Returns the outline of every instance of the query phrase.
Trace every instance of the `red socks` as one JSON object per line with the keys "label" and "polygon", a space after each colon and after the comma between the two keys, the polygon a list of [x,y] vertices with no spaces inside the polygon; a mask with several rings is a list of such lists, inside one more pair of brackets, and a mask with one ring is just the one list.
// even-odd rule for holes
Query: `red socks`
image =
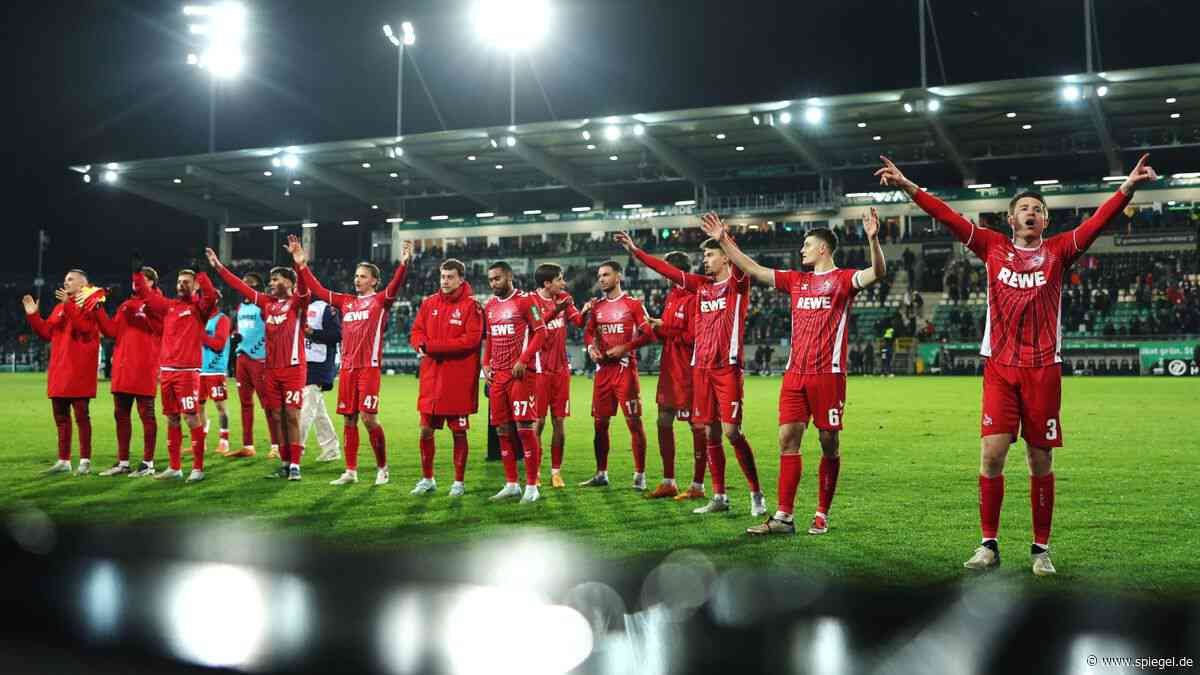
{"label": "red socks", "polygon": [[732,442],[739,465],[748,482],[749,488],[751,492],[761,492],[754,455],[744,435],[742,435],[736,440]]}
{"label": "red socks", "polygon": [[822,457],[819,468],[819,494],[818,513],[828,514],[836,488],[840,467],[840,455],[835,458]]}
{"label": "red socks", "polygon": [[455,473],[455,480],[461,482],[465,480],[465,472],[469,449],[467,435],[464,433],[453,433],[453,439],[454,443],[453,458]]}
{"label": "red socks", "polygon": [[434,458],[436,449],[434,439],[421,437],[419,441],[420,459],[423,479],[433,479],[434,475]]}
{"label": "red socks", "polygon": [[1034,543],[1044,547],[1048,546],[1048,541],[1050,536],[1055,495],[1055,475],[1051,473],[1044,476],[1030,476],[1030,496],[1034,535]]}
{"label": "red socks", "polygon": [[202,426],[190,429],[190,436],[193,455],[193,469],[203,471],[206,434]]}
{"label": "red socks", "polygon": [[385,433],[381,425],[379,425],[368,430],[370,443],[375,456],[376,464],[378,468],[387,468]]}
{"label": "red socks", "polygon": [[288,460],[290,464],[298,466],[300,464],[304,448],[303,444],[295,443],[297,444],[290,444],[290,451]]}
{"label": "red socks", "polygon": [[631,446],[634,462],[635,472],[640,473],[644,473],[646,456],[647,440],[643,425],[642,425],[639,419],[635,424],[627,419],[626,421],[630,431],[631,437]]}
{"label": "red socks", "polygon": [[502,462],[507,483],[518,483],[518,476],[515,453],[511,436],[504,433],[498,433],[498,440],[500,445]]}
{"label": "red socks", "polygon": [[795,454],[781,454],[780,459],[780,473],[778,481],[778,505],[777,510],[791,515],[794,511],[795,497],[802,474],[802,454]]}
{"label": "red socks", "polygon": [[1005,480],[1003,474],[990,478],[979,475],[979,491],[980,497],[979,506],[982,538],[987,539],[996,539],[998,530],[1002,503],[1003,501]]}
{"label": "red socks", "polygon": [[228,441],[229,437],[229,433],[228,429],[220,429],[220,439],[223,440]]}
{"label": "red socks", "polygon": [[173,470],[180,470],[181,466],[181,450],[183,434],[181,426],[169,425],[167,433],[167,446],[169,458],[169,468]]}
{"label": "red socks", "polygon": [[137,397],[137,407],[143,430],[143,442],[144,446],[143,459],[148,462],[153,461],[155,453],[157,434],[157,423],[153,407],[153,397]]}
{"label": "red socks", "polygon": [[359,445],[359,429],[357,425],[348,423],[344,425],[344,441],[345,461],[346,469],[350,471],[356,471]]}
{"label": "red socks", "polygon": [[692,430],[694,449],[694,460],[693,483],[702,485],[704,481],[704,477],[707,463],[707,431],[703,428],[693,428]]}
{"label": "red socks", "polygon": [[707,445],[707,451],[709,468],[712,478],[713,490],[715,494],[725,494],[725,472],[726,458],[723,447],[720,441],[715,442],[717,443]]}
{"label": "red socks", "polygon": [[665,479],[674,479],[675,475],[675,455],[676,453],[674,431],[672,427],[660,427],[658,429],[658,439],[663,466],[663,475]]}
{"label": "red socks", "polygon": [[597,472],[607,471],[607,461],[610,449],[610,442],[607,423],[602,425],[598,420],[594,426],[594,450]]}
{"label": "red socks", "polygon": [[540,468],[541,454],[540,443],[534,428],[518,428],[517,432],[520,438],[524,453],[524,459],[526,474],[526,481],[528,485],[538,485],[540,481]]}

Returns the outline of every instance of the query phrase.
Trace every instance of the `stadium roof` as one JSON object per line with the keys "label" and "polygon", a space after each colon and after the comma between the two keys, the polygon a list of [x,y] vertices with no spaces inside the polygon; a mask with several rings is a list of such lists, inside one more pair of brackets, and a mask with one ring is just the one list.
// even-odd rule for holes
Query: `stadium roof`
{"label": "stadium roof", "polygon": [[[464,214],[477,211],[513,212],[536,206],[530,192],[557,190],[561,200],[582,204],[620,203],[631,190],[675,185],[675,191],[699,195],[736,191],[734,181],[811,176],[828,177],[831,190],[840,173],[874,168],[881,151],[906,164],[942,164],[953,169],[964,184],[976,181],[981,165],[994,160],[1095,156],[1091,162],[1113,174],[1127,172],[1119,153],[1200,146],[1200,67],[1199,63],[1087,74],[972,83],[805,99],[415,134],[398,139],[394,136],[118,162],[103,160],[70,167],[101,186],[126,190],[192,215],[227,224],[290,222],[392,215],[403,211]],[[290,153],[298,160],[292,170],[283,164]]]}

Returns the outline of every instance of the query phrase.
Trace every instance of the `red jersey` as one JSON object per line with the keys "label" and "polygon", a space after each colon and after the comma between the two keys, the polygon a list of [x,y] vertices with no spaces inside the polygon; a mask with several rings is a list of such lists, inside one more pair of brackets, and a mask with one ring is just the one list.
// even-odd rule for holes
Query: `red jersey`
{"label": "red jersey", "polygon": [[[570,295],[564,292],[551,299],[544,298],[539,291],[530,294],[538,303],[545,321],[547,336],[538,357],[540,360],[541,372],[552,373],[570,372],[570,364],[566,347],[567,333],[566,324],[569,322],[577,326],[583,324],[583,318]],[[561,311],[558,306],[559,302],[566,302]]]}
{"label": "red jersey", "polygon": [[495,371],[509,371],[519,359],[536,372],[541,373],[539,353],[546,337],[546,331],[539,304],[531,295],[515,290],[506,298],[491,297],[484,307],[485,335],[484,365]]}
{"label": "red jersey", "polygon": [[791,373],[806,374],[847,373],[848,335],[846,328],[853,299],[860,289],[856,270],[834,268],[825,272],[775,271],[775,289],[791,296],[791,349],[786,370]]}
{"label": "red jersey", "polygon": [[375,367],[381,367],[382,357],[383,337],[389,317],[389,311],[406,279],[406,266],[402,265],[395,270],[394,275],[383,291],[360,296],[329,291],[322,286],[306,265],[299,271],[315,299],[324,300],[341,312],[342,328],[342,369]]}
{"label": "red jersey", "polygon": [[162,320],[162,335],[160,357],[160,368],[167,371],[184,370],[199,370],[202,358],[201,351],[206,321],[211,316],[217,300],[216,290],[206,273],[201,272],[194,277],[200,292],[168,300],[160,293],[151,289],[141,272],[133,273],[133,283],[137,296],[145,302],[144,308],[148,310],[150,315]]}
{"label": "red jersey", "polygon": [[654,332],[663,342],[660,370],[681,373],[685,369],[690,367],[690,361],[694,349],[695,333],[696,294],[678,285],[671,288],[665,301],[661,317],[662,323]]}
{"label": "red jersey", "polygon": [[50,361],[48,371],[47,392],[49,398],[92,398],[96,396],[99,355],[99,334],[96,322],[91,316],[92,312],[104,312],[100,306],[88,311],[82,309],[72,301],[56,305],[46,320],[36,313],[25,315],[32,329],[39,337],[51,343]]}
{"label": "red jersey", "polygon": [[743,367],[744,331],[749,302],[750,278],[736,266],[731,268],[731,276],[718,283],[713,278],[681,271],[663,260],[650,255],[639,249],[634,253],[641,262],[673,282],[696,293],[697,306],[694,330],[695,340],[691,366],[703,368],[719,368],[731,365]]}
{"label": "red jersey", "polygon": [[1038,367],[1061,363],[1061,295],[1062,279],[1072,264],[1096,239],[1105,225],[1124,209],[1131,197],[1118,191],[1099,207],[1090,218],[1073,230],[1045,239],[1036,248],[1019,247],[1009,238],[997,232],[975,226],[937,198],[923,191],[918,191],[913,198],[917,205],[948,227],[955,237],[985,263],[988,283],[987,292],[988,309],[980,353],[1002,365],[1022,367]]}
{"label": "red jersey", "polygon": [[[112,360],[111,392],[153,397],[157,391],[159,365],[163,328],[162,318],[152,314],[146,306],[146,301],[138,297],[132,297],[121,304],[111,319],[100,307],[96,309],[94,315],[104,336],[115,339],[115,348]],[[152,292],[161,295],[156,287]]]}
{"label": "red jersey", "polygon": [[233,273],[223,266],[217,269],[222,279],[249,302],[262,308],[266,331],[266,352],[265,367],[271,369],[306,365],[306,355],[303,330],[306,320],[306,309],[313,296],[307,290],[303,275],[299,274],[295,293],[282,299],[269,294],[260,293],[247,285]]}
{"label": "red jersey", "polygon": [[596,364],[598,369],[615,366],[637,368],[637,349],[653,340],[653,332],[650,328],[645,310],[641,302],[624,293],[615,298],[604,298],[595,303],[589,315],[585,331],[585,342],[589,345],[595,345],[602,355],[609,349],[618,345],[631,344],[631,349],[625,356],[618,360],[603,358]]}

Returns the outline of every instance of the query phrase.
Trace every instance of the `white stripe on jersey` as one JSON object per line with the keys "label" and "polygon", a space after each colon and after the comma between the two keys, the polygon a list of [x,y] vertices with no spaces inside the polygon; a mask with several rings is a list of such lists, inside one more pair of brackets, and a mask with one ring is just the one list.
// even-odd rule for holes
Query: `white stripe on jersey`
{"label": "white stripe on jersey", "polygon": [[991,333],[991,314],[990,309],[991,305],[990,298],[990,277],[986,289],[986,311],[985,328],[981,344],[980,355],[988,357],[992,355],[990,343]]}
{"label": "white stripe on jersey", "polygon": [[849,312],[850,303],[848,300],[843,309],[843,312],[839,321],[833,344],[831,364],[831,373],[842,373],[840,363],[842,352],[842,341],[846,325]]}
{"label": "white stripe on jersey", "polygon": [[[740,292],[736,294],[735,306],[733,310],[733,318],[730,347],[729,356],[729,364],[736,364],[739,350],[740,328],[740,303],[742,295]],[[726,281],[730,280],[727,277]]]}
{"label": "white stripe on jersey", "polygon": [[383,327],[388,317],[388,309],[381,310],[379,321],[375,329],[375,336],[372,343],[371,360],[371,364],[374,368],[379,366],[380,343],[381,343]]}
{"label": "white stripe on jersey", "polygon": [[299,351],[302,347],[300,320],[298,316],[295,322],[295,333],[292,342],[293,342],[291,360],[291,365],[299,365]]}

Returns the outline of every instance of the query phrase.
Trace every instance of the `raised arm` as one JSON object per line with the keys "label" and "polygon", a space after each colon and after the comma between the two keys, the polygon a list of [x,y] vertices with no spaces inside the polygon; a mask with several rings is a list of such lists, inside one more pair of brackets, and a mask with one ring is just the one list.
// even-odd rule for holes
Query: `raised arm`
{"label": "raised arm", "polygon": [[865,288],[884,278],[886,274],[886,264],[881,246],[878,239],[879,223],[876,208],[872,207],[864,213],[863,220],[864,232],[867,237],[869,246],[871,267],[859,270],[856,276],[859,289]]}
{"label": "raised arm", "polygon": [[394,301],[398,295],[399,290],[406,282],[408,262],[411,260],[413,245],[411,241],[404,241],[401,248],[400,262],[395,271],[392,278],[384,289],[384,299],[388,302]]}
{"label": "raised arm", "polygon": [[727,227],[714,212],[703,215],[701,227],[706,234],[719,242],[723,251],[730,259],[737,268],[760,283],[767,285],[774,285],[774,276],[775,270],[762,266],[741,251],[730,235]]}
{"label": "raised arm", "polygon": [[232,272],[225,267],[211,248],[206,248],[205,253],[210,265],[218,274],[222,280],[249,303],[263,307],[268,301],[267,295],[262,294],[250,287]]}
{"label": "raised arm", "polygon": [[51,340],[51,333],[49,325],[40,315],[38,302],[31,295],[27,294],[22,297],[22,301],[26,316],[29,323],[35,334],[42,339],[47,341]]}
{"label": "raised arm", "polygon": [[168,312],[171,303],[163,295],[154,292],[142,273],[139,268],[133,272],[132,278],[135,294],[144,301],[147,312],[160,318]]}
{"label": "raised arm", "polygon": [[219,352],[223,350],[231,332],[231,323],[228,316],[222,314],[217,323],[214,334],[210,336],[206,332],[202,334],[202,340],[205,347],[214,352]]}
{"label": "raised arm", "polygon": [[1092,216],[1070,232],[1070,244],[1066,247],[1069,255],[1075,258],[1082,254],[1093,244],[1107,224],[1126,207],[1139,186],[1144,183],[1158,179],[1158,175],[1148,163],[1149,153],[1142,155],[1132,171],[1116,192],[1095,211]]}
{"label": "raised arm", "polygon": [[614,237],[615,241],[623,247],[643,264],[667,279],[679,285],[694,291],[708,281],[706,277],[685,272],[676,268],[662,259],[646,253],[637,246],[626,232],[618,232]]}
{"label": "raised arm", "polygon": [[98,306],[93,310],[92,315],[96,322],[100,332],[103,336],[114,339],[118,337],[121,308],[117,307],[117,318],[110,318],[102,306]]}
{"label": "raised arm", "polygon": [[95,323],[76,303],[74,297],[66,296],[65,292],[61,290],[57,292],[63,294],[60,298],[63,302],[64,310],[64,314],[74,331],[84,334],[91,333],[95,328]]}
{"label": "raised arm", "polygon": [[198,311],[198,317],[210,317],[217,305],[220,295],[206,272],[199,272],[195,278],[196,283],[200,291],[198,296],[194,294],[192,302]]}
{"label": "raised arm", "polygon": [[884,156],[879,156],[885,166],[875,172],[875,176],[879,177],[881,185],[900,188],[923,210],[933,218],[947,227],[956,239],[969,247],[974,240],[976,232],[979,228],[936,197],[922,190],[912,181],[907,178],[891,160]]}

